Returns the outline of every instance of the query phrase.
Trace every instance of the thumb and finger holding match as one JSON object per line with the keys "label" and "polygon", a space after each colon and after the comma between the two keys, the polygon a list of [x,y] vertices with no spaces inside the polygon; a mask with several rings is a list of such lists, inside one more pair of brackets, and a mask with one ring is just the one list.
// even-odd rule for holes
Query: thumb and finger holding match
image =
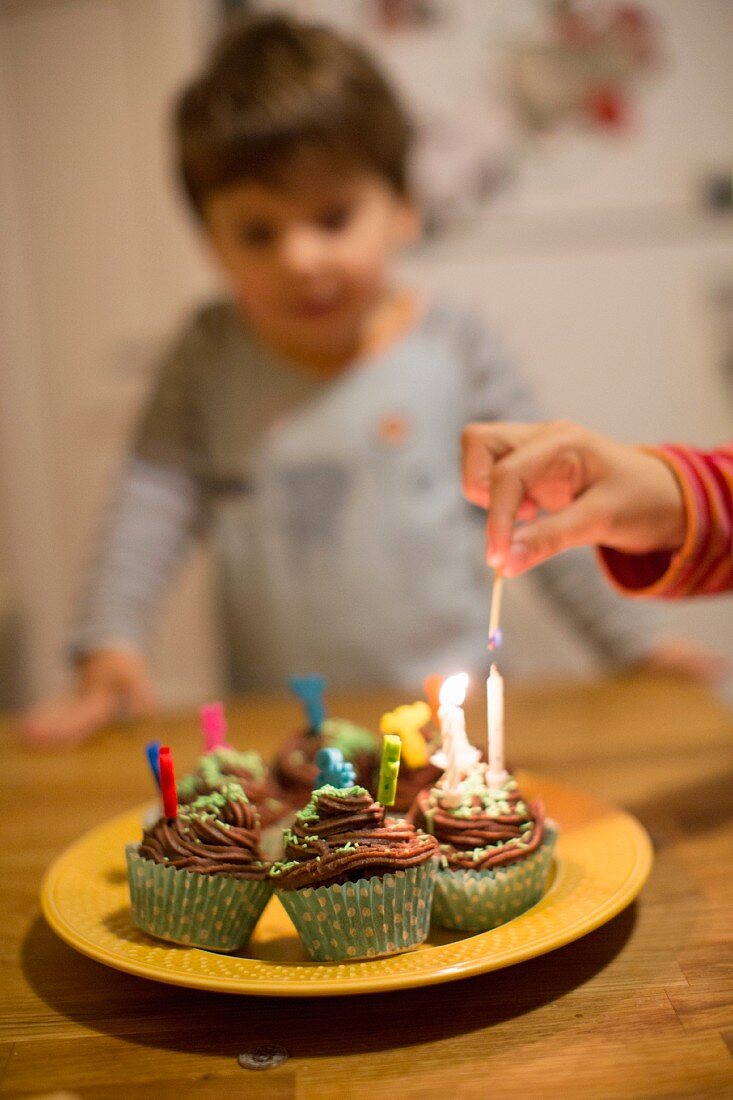
{"label": "thumb and finger holding match", "polygon": [[[507,576],[516,576],[561,550],[585,542],[590,534],[592,515],[581,496],[593,482],[576,428],[562,421],[544,425],[500,423],[469,425],[462,436],[464,493],[470,501],[489,510],[487,525],[487,562]],[[539,511],[552,514],[537,517]]]}

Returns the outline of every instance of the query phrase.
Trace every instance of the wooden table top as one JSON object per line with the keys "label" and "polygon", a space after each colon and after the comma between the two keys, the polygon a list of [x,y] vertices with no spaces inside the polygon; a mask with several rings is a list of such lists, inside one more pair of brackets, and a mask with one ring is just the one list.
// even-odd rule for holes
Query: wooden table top
{"label": "wooden table top", "polygon": [[[733,715],[698,686],[670,678],[638,676],[590,684],[508,689],[508,741],[512,759],[529,769],[630,809],[649,830],[656,848],[655,868],[638,902],[603,927],[567,947],[523,964],[467,980],[416,990],[361,997],[296,1000],[237,997],[171,987],[117,972],[76,953],[50,932],[39,911],[41,876],[52,859],[83,831],[149,797],[149,783],[140,762],[143,743],[156,735],[176,746],[178,760],[193,761],[200,743],[193,714],[111,729],[75,753],[50,756],[23,752],[6,726],[0,732],[0,771],[4,784],[0,878],[4,909],[0,953],[0,1096],[101,1098],[240,1097],[358,1100],[388,1093],[401,1099],[451,1096],[471,1100],[518,1090],[539,1098],[732,1097],[733,1084]],[[231,727],[252,730],[251,744],[267,753],[298,721],[297,706],[289,699],[251,698],[231,706]],[[334,697],[331,710],[373,727],[383,709],[405,700],[386,694]],[[238,1054],[261,1043],[285,1047],[290,1058],[278,1067],[260,1073],[239,1067]],[[469,729],[480,739],[484,717],[468,710]]]}

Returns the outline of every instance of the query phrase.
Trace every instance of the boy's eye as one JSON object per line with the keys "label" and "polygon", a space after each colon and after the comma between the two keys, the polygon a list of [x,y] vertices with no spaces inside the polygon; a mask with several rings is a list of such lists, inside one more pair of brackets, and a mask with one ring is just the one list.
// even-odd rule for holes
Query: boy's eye
{"label": "boy's eye", "polygon": [[319,227],[328,231],[337,231],[345,227],[352,215],[352,206],[345,204],[328,208],[321,213],[316,220]]}
{"label": "boy's eye", "polygon": [[236,234],[238,242],[243,245],[254,247],[260,247],[271,243],[274,238],[275,233],[273,227],[265,223],[260,223],[255,222],[238,226]]}

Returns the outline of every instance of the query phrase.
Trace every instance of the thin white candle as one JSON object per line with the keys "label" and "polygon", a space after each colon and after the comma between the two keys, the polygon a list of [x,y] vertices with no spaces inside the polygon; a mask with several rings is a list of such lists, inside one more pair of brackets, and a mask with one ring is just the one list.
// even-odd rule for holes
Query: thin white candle
{"label": "thin white candle", "polygon": [[492,664],[487,682],[488,753],[488,759],[487,780],[490,786],[500,786],[507,777],[504,761],[504,698],[503,679],[496,666]]}

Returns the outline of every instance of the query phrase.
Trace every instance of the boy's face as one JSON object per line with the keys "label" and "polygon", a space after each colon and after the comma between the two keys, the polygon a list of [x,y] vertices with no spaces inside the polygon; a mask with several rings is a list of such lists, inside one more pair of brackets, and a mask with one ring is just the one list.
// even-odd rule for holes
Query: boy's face
{"label": "boy's face", "polygon": [[205,204],[204,217],[207,234],[233,288],[238,304],[262,339],[284,355],[316,365],[336,366],[357,352],[375,309],[382,303],[388,288],[390,262],[397,247],[417,235],[419,224],[415,209],[374,172],[332,168],[321,158],[300,158],[288,167],[281,187],[248,180],[214,193]]}

